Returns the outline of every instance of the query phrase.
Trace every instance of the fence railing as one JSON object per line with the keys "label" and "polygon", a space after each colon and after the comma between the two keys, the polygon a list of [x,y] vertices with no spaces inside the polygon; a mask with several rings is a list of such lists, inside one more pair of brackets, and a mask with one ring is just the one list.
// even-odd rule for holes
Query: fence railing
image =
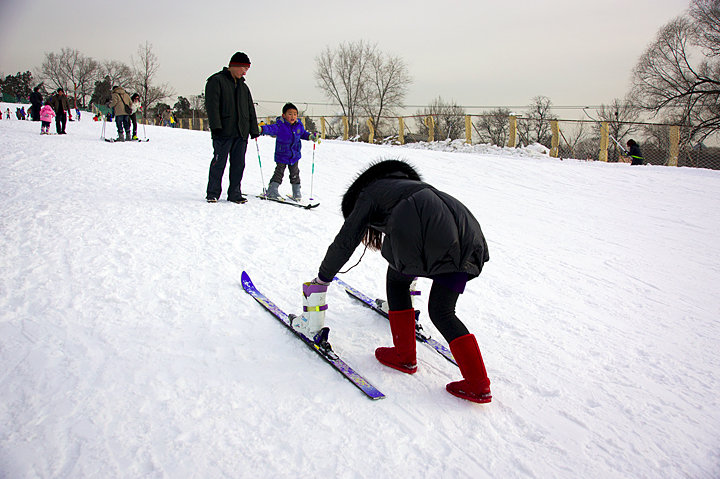
{"label": "fence railing", "polygon": [[[487,143],[505,147],[527,146],[532,143],[541,143],[549,149],[549,156],[557,158],[572,158],[593,161],[616,162],[629,161],[624,151],[628,139],[632,138],[640,145],[646,164],[695,167],[720,169],[720,133],[708,134],[686,126],[638,122],[607,122],[588,120],[567,120],[557,119],[541,121],[516,115],[500,117],[491,115],[468,115],[451,117],[444,115],[419,115],[399,117],[384,117],[379,120],[379,128],[371,118],[358,118],[352,125],[347,116],[300,117],[307,130],[319,132],[322,139],[328,138],[375,143],[403,144],[421,141],[462,140],[469,145]],[[208,131],[207,118],[176,118],[177,126],[184,129]],[[275,117],[265,117],[264,122],[271,123],[275,122]],[[488,123],[487,119],[493,119],[495,123]]]}

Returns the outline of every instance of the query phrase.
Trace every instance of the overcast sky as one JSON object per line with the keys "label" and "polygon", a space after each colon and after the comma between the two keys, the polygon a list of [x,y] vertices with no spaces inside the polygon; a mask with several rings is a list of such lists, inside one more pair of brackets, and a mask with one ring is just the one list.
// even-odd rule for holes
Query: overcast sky
{"label": "overcast sky", "polygon": [[326,107],[311,104],[329,102],[315,85],[315,58],[328,46],[333,49],[343,42],[363,40],[375,44],[381,52],[403,58],[413,79],[406,102],[414,111],[438,98],[464,106],[525,106],[537,95],[549,96],[555,106],[598,105],[626,96],[633,67],[662,25],[687,10],[690,0],[416,0],[411,2],[387,0],[244,1],[214,0],[191,2],[180,0],[126,0],[120,3],[92,0],[0,0],[0,72],[2,76],[28,70],[36,71],[47,53],[70,47],[98,60],[116,60],[130,64],[140,45],[150,41],[160,64],[157,81],[170,83],[177,95],[188,97],[203,92],[206,78],[226,65],[234,51],[245,51],[253,62],[246,79],[258,104],[258,116],[276,115],[285,101],[292,101],[312,115],[328,113]]}

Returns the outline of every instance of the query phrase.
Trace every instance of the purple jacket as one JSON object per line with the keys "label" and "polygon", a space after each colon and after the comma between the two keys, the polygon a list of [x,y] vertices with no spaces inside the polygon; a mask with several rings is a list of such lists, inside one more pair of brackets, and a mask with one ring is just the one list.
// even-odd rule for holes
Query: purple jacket
{"label": "purple jacket", "polygon": [[286,164],[295,164],[301,157],[301,139],[308,140],[310,133],[306,131],[301,121],[298,119],[296,123],[292,125],[283,118],[278,116],[275,124],[267,125],[263,125],[260,133],[265,135],[276,136],[275,157],[275,162]]}

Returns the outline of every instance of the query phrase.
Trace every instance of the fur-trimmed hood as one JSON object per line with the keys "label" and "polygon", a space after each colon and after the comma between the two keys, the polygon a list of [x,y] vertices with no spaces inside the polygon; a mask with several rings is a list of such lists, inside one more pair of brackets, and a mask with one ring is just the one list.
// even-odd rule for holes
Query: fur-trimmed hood
{"label": "fur-trimmed hood", "polygon": [[353,210],[360,192],[371,183],[377,180],[385,178],[403,178],[418,181],[422,181],[420,174],[409,164],[401,160],[381,160],[372,164],[357,176],[344,195],[341,206],[343,217],[347,218]]}

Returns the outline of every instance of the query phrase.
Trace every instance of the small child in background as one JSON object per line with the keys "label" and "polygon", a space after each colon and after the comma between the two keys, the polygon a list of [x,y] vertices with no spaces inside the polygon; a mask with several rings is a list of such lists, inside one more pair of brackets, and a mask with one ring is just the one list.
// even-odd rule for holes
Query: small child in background
{"label": "small child in background", "polygon": [[40,109],[41,130],[41,134],[49,134],[50,125],[52,121],[55,116],[55,112],[48,102]]}
{"label": "small child in background", "polygon": [[274,199],[281,198],[278,189],[283,179],[285,168],[289,169],[289,177],[292,188],[292,198],[299,202],[302,198],[300,187],[299,161],[301,157],[301,139],[316,141],[317,135],[306,131],[302,123],[298,118],[298,109],[293,103],[286,103],[283,108],[281,117],[277,117],[275,125],[260,124],[260,134],[276,136],[275,156],[276,168],[268,186],[267,196]]}

